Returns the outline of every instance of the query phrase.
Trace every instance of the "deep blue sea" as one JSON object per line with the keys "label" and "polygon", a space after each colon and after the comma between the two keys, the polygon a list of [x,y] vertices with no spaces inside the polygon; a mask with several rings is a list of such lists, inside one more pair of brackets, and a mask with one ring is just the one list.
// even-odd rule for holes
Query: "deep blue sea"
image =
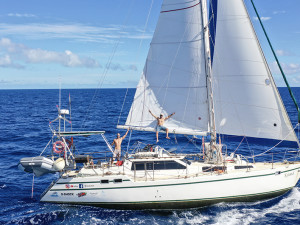
{"label": "deep blue sea", "polygon": [[[32,190],[32,175],[18,170],[17,165],[20,159],[24,157],[38,156],[51,138],[51,133],[49,127],[49,121],[55,119],[57,115],[56,107],[59,103],[59,90],[0,90],[0,207],[0,224],[244,224],[300,224],[300,188],[296,187],[285,195],[274,199],[253,203],[222,203],[209,207],[192,210],[162,212],[158,211],[140,211],[104,209],[95,207],[83,206],[59,205],[39,202],[39,197],[57,175],[53,174],[35,178],[33,198],[31,198]],[[125,131],[116,129],[125,94],[127,89],[88,89],[80,90],[62,90],[62,108],[68,108],[68,98],[70,93],[71,97],[72,126],[74,130],[105,130],[107,139],[111,142],[119,131],[122,135]],[[100,137],[94,136],[87,138],[74,138],[77,149],[80,153],[106,150],[105,144]],[[172,136],[170,141],[165,140],[162,134],[160,144],[167,148],[177,148],[177,152],[198,152],[197,148],[183,136]],[[254,153],[260,153],[271,147],[272,143],[261,141],[257,142],[249,139],[247,143],[244,139],[237,152],[249,156]],[[280,92],[294,126],[297,121],[297,114],[293,103],[290,99],[287,89],[279,88]],[[155,134],[133,131],[130,144],[138,141],[150,143],[155,142]],[[124,124],[136,89],[129,89],[119,124]],[[285,146],[274,149],[272,152],[274,160],[281,160],[285,157],[294,157],[296,153],[289,153],[290,149]],[[221,139],[227,146],[229,152],[235,150],[240,143],[241,137],[225,137]],[[293,88],[296,99],[300,102],[300,88]],[[272,154],[255,159],[259,161],[270,160]],[[123,149],[126,149],[128,137],[123,141]],[[196,140],[194,144],[200,143],[200,140]]]}

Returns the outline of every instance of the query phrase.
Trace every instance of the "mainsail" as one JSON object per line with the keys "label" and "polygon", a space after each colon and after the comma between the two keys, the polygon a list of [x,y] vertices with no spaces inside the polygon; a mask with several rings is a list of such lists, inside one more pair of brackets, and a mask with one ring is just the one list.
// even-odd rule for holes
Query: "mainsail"
{"label": "mainsail", "polygon": [[156,121],[149,112],[149,108],[158,117],[161,113],[165,116],[174,112],[177,112],[173,117],[166,121],[165,125],[169,128],[171,132],[186,134],[201,134],[208,131],[209,127],[208,122],[209,118],[206,82],[206,69],[203,22],[201,7],[199,0],[186,1],[178,0],[164,0],[157,25],[151,44],[143,72],[142,76],[137,87],[136,93],[125,125],[132,127],[133,129],[148,130],[154,130],[156,125]]}
{"label": "mainsail", "polygon": [[[156,121],[149,112],[149,108],[157,117],[161,113],[166,116],[172,112],[176,112],[175,116],[165,122],[171,132],[185,134],[203,134],[211,131],[210,126],[209,91],[209,77],[211,77],[216,132],[222,134],[294,141],[298,141],[277,89],[257,38],[243,0],[210,0],[210,15],[207,19],[206,1],[192,0],[164,0],[156,29],[151,44],[141,79],[140,79],[132,105],[126,121],[125,126],[140,130],[153,131],[156,125]],[[206,68],[211,59],[212,73]],[[204,36],[209,28],[210,45],[208,45],[208,36]],[[211,52],[210,60],[205,56]]]}
{"label": "mainsail", "polygon": [[212,0],[210,8],[210,17],[212,22],[210,26],[211,35],[214,40],[211,40],[212,48],[211,52],[213,60],[212,70],[214,97],[216,128],[218,133],[234,135],[294,141],[298,141],[291,124],[269,69],[245,6],[243,0],[228,0],[224,1]]}

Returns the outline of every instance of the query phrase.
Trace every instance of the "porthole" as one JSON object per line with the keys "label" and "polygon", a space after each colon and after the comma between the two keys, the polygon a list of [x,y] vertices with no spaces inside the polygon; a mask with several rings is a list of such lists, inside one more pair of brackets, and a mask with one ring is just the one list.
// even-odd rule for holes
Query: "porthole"
{"label": "porthole", "polygon": [[122,181],[122,179],[114,179],[114,183],[121,183]]}

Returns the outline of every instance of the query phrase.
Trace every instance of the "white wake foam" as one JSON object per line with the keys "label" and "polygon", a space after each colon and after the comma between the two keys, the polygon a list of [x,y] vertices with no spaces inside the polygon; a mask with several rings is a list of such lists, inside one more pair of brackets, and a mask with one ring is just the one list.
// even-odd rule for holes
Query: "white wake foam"
{"label": "white wake foam", "polygon": [[177,224],[203,224],[226,225],[241,225],[239,224],[247,225],[253,223],[258,223],[263,220],[268,214],[272,214],[278,217],[282,214],[300,211],[300,187],[295,187],[286,197],[282,199],[277,203],[267,208],[262,208],[261,204],[265,204],[266,201],[255,203],[245,204],[247,203],[240,203],[232,204],[222,203],[215,206],[217,212],[210,211],[209,215],[205,212],[202,213],[202,210],[194,211],[183,212],[178,214],[174,212],[174,216],[177,220]]}
{"label": "white wake foam", "polygon": [[281,214],[295,211],[300,210],[300,189],[297,187],[292,189],[288,196],[287,196],[281,200],[276,204],[268,208],[262,209],[256,207],[244,205],[241,209],[237,209],[237,208],[226,211],[221,212],[219,216],[217,216],[213,224],[219,225],[220,224],[235,225],[242,224],[246,225],[254,222],[258,222],[260,220],[268,214],[275,214],[278,216]]}

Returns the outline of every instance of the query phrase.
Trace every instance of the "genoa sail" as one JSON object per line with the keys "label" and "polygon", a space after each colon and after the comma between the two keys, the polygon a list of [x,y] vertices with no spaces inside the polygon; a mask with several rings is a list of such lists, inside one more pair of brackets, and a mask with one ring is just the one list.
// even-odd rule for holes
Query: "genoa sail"
{"label": "genoa sail", "polygon": [[[243,0],[210,0],[209,16],[207,16],[206,1],[194,0],[187,1],[181,0],[164,0],[155,32],[150,47],[142,76],[138,84],[132,105],[126,121],[125,126],[117,126],[121,128],[130,127],[134,129],[148,131],[155,131],[156,121],[149,112],[150,109],[157,117],[161,114],[165,116],[177,112],[173,117],[167,120],[165,124],[171,132],[183,134],[204,135],[215,129],[217,133],[221,134],[292,141],[299,143],[271,74]],[[214,112],[210,112],[211,101],[209,96],[213,97]],[[211,125],[211,115],[214,115],[215,127]],[[209,53],[210,59],[206,58]]]}
{"label": "genoa sail", "polygon": [[224,1],[212,0],[210,8],[210,16],[213,22],[210,25],[210,30],[214,39],[215,40],[211,40],[212,49],[211,53],[213,59],[212,70],[215,112],[216,128],[218,133],[224,134],[293,141],[298,141],[275,84],[259,43],[247,11],[243,0],[228,0]]}
{"label": "genoa sail", "polygon": [[164,0],[158,21],[148,54],[142,76],[137,87],[136,93],[125,125],[135,129],[151,131],[155,129],[156,125],[156,121],[149,112],[150,109],[156,117],[162,114],[166,116],[176,111],[176,114],[165,122],[165,126],[169,128],[170,132],[185,134],[202,134],[208,131],[209,127],[208,122],[209,118],[206,81],[206,69],[203,21],[201,7],[199,0],[186,1],[172,0]]}

